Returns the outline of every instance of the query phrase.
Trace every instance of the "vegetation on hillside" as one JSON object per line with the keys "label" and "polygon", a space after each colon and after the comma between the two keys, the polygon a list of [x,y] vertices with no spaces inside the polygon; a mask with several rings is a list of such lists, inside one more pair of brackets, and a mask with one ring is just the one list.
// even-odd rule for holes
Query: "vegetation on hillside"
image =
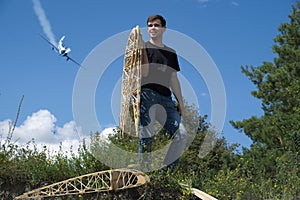
{"label": "vegetation on hillside", "polygon": [[[151,183],[135,190],[135,198],[129,192],[116,195],[114,199],[128,199],[132,198],[147,199],[192,199],[190,191],[180,187],[179,183],[183,183],[199,189],[219,199],[256,199],[284,199],[295,200],[300,198],[300,67],[300,5],[298,1],[293,7],[289,17],[290,21],[283,23],[279,26],[279,32],[274,41],[273,51],[276,55],[272,62],[265,62],[260,66],[242,66],[242,71],[256,87],[256,90],[251,92],[254,97],[260,99],[262,104],[263,116],[255,116],[239,121],[230,121],[232,125],[254,141],[250,148],[241,147],[237,144],[228,144],[225,138],[217,136],[206,121],[207,116],[195,116],[192,106],[187,106],[186,117],[190,117],[194,121],[196,117],[198,124],[193,142],[182,156],[175,172],[171,174],[158,171],[148,173],[151,179]],[[92,149],[87,148],[84,142],[77,150],[70,149],[72,156],[67,156],[62,150],[54,156],[50,156],[46,145],[41,152],[36,148],[30,149],[29,144],[34,144],[34,140],[30,141],[27,146],[17,146],[11,139],[12,131],[0,145],[0,190],[7,190],[8,185],[13,186],[17,184],[29,185],[33,188],[92,172],[110,169],[93,156]],[[121,137],[115,135],[110,138],[110,142],[100,148],[110,149],[111,143],[129,151],[137,151],[137,139],[129,136]],[[214,148],[204,157],[199,157],[199,148],[207,135],[214,138]],[[163,134],[157,134],[154,143],[154,148],[160,148],[168,138]],[[99,139],[99,133],[93,133],[91,137],[92,148],[98,145]],[[105,199],[103,195],[98,195],[99,199]]]}

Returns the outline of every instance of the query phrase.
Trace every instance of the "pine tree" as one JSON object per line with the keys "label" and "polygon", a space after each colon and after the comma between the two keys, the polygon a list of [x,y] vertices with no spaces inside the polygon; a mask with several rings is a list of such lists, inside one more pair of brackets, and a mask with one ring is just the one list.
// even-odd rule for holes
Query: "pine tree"
{"label": "pine tree", "polygon": [[299,151],[300,129],[300,2],[296,2],[296,4],[292,6],[292,10],[289,16],[289,22],[282,23],[279,27],[279,33],[274,40],[273,52],[277,55],[272,62],[265,62],[260,66],[256,67],[252,66],[242,66],[242,71],[252,82],[258,90],[252,91],[252,95],[256,98],[260,99],[262,103],[262,108],[264,112],[264,116],[258,117],[254,116],[249,119],[245,119],[237,122],[230,121],[233,126],[243,132],[252,139],[255,144],[262,144],[269,148],[275,148],[281,150],[286,150]]}

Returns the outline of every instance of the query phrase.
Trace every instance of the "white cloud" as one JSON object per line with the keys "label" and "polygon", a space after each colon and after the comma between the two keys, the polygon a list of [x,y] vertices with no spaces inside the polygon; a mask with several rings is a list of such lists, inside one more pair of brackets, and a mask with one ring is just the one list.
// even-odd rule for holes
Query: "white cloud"
{"label": "white cloud", "polygon": [[75,121],[71,121],[67,123],[61,128],[59,127],[56,128],[58,134],[58,138],[61,139],[75,139],[79,137],[78,132],[81,132],[81,128],[76,127],[76,125]]}
{"label": "white cloud", "polygon": [[3,121],[0,121],[0,140],[3,139],[5,139],[5,136],[6,138],[9,131],[9,127],[12,122],[11,120],[7,119]]}
{"label": "white cloud", "polygon": [[201,94],[202,98],[203,97],[207,96],[207,93],[203,92]]}
{"label": "white cloud", "polygon": [[210,0],[196,0],[200,3],[205,3],[209,1]]}
{"label": "white cloud", "polygon": [[239,6],[239,3],[238,3],[234,1],[232,1],[231,4],[235,6]]}
{"label": "white cloud", "polygon": [[[207,7],[208,3],[212,3],[213,2],[217,3],[219,1],[215,0],[198,0],[196,1],[202,5],[202,7]],[[236,1],[230,1],[230,4],[234,6],[239,6],[239,3]]]}
{"label": "white cloud", "polygon": [[[83,135],[81,132],[81,128],[76,126],[75,121],[71,121],[66,123],[61,127],[56,125],[57,120],[55,116],[51,112],[47,110],[39,110],[26,118],[26,120],[19,126],[15,127],[11,141],[20,146],[27,146],[28,142],[34,139],[34,143],[38,150],[42,151],[45,145],[51,156],[52,155],[56,155],[61,149],[66,155],[70,155],[71,148],[76,155],[78,147],[82,145]],[[0,144],[3,144],[6,138],[9,131],[9,127],[12,122],[9,118],[5,120],[0,122]],[[101,138],[108,141],[108,136],[116,133],[116,127],[110,127],[104,129],[100,134]],[[89,142],[89,136],[85,137],[87,145]],[[28,148],[33,149],[33,145],[34,144],[30,143]]]}
{"label": "white cloud", "polygon": [[199,3],[201,7],[206,8],[207,6],[207,4],[209,0],[197,0],[198,4]]}
{"label": "white cloud", "polygon": [[106,141],[108,143],[110,143],[109,138],[108,140],[109,136],[111,136],[117,134],[117,130],[116,132],[117,128],[115,127],[108,127],[110,128],[106,128],[100,133],[100,137]]}
{"label": "white cloud", "polygon": [[47,110],[38,110],[40,111],[34,113],[30,116],[28,116],[24,122],[18,127],[17,126],[15,130],[13,136],[14,139],[18,139],[19,142],[24,143],[28,142],[29,141],[33,138],[38,142],[47,142],[51,143],[57,141],[57,135],[53,134],[55,133],[55,123],[57,120],[54,115],[53,115]]}
{"label": "white cloud", "polygon": [[[63,151],[70,151],[71,145],[76,152],[81,142],[80,138],[78,134],[81,130],[79,127],[77,127],[75,122],[73,121],[68,122],[61,127],[56,125],[57,120],[56,117],[47,110],[39,110],[26,118],[26,120],[19,126],[15,127],[12,137],[12,142],[16,142],[17,145],[23,146],[34,138],[35,143],[40,150],[46,145],[50,152],[58,152],[61,146]],[[0,122],[0,134],[2,142],[3,143],[7,136],[9,129],[9,127],[13,120],[8,119]]]}

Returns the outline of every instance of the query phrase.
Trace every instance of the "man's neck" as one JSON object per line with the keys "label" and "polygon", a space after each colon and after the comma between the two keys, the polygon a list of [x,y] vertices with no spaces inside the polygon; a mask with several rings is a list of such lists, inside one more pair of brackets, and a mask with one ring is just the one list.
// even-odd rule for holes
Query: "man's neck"
{"label": "man's neck", "polygon": [[150,38],[150,43],[151,43],[156,46],[160,47],[164,47],[164,44],[162,42],[162,38],[158,39],[159,38]]}

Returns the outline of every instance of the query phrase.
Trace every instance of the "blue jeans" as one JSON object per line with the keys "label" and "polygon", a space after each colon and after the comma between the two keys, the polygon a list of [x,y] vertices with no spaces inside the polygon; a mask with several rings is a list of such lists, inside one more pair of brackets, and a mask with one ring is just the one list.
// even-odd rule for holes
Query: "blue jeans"
{"label": "blue jeans", "polygon": [[142,88],[141,94],[140,113],[140,119],[141,127],[139,145],[139,159],[142,166],[150,168],[151,160],[152,142],[155,132],[154,128],[155,121],[158,121],[164,128],[173,140],[165,157],[163,164],[169,167],[173,170],[176,164],[181,153],[176,153],[178,144],[183,137],[175,133],[178,129],[181,122],[181,117],[171,97],[164,96],[150,89],[146,88]]}

